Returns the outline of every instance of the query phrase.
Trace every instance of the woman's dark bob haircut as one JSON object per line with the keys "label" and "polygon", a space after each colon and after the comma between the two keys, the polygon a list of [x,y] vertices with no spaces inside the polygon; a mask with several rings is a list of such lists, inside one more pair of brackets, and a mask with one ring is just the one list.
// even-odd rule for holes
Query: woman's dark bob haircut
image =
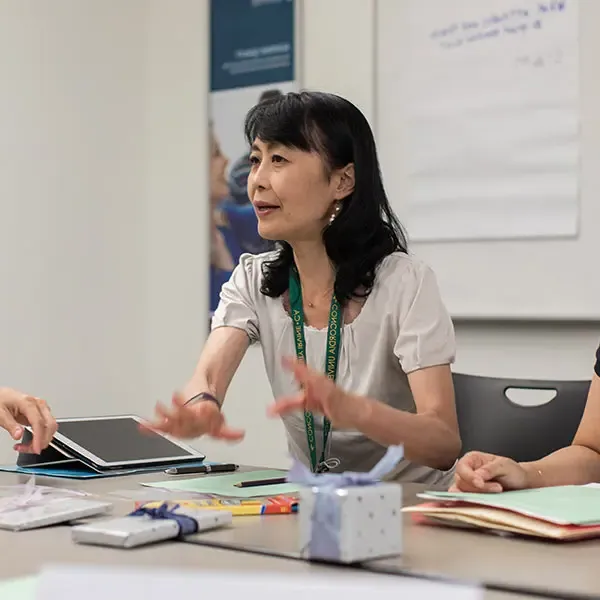
{"label": "woman's dark bob haircut", "polygon": [[[341,209],[336,218],[323,230],[323,240],[328,255],[336,269],[335,293],[339,302],[344,304],[353,297],[366,297],[372,290],[378,265],[387,256],[395,251],[407,252],[407,243],[402,227],[395,216],[384,191],[373,133],[364,115],[350,102],[334,94],[303,91],[264,100],[249,111],[245,120],[245,138],[250,146],[257,138],[266,143],[275,143],[302,151],[319,153],[330,172],[353,162],[355,171],[355,187],[353,192],[341,202]],[[271,297],[279,297],[287,290],[289,273],[293,263],[293,253],[290,245],[283,241],[278,243],[279,251],[275,258],[264,263],[262,293]]]}

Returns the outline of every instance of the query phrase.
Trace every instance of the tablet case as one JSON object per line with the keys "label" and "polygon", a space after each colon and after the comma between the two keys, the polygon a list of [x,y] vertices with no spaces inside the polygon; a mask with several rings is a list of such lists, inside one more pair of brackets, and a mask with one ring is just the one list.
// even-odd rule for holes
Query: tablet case
{"label": "tablet case", "polygon": [[[88,461],[84,456],[64,450],[52,443],[38,455],[19,452],[15,466],[10,465],[0,466],[0,471],[7,471],[35,475],[79,479],[86,479],[134,474],[144,472],[161,471],[173,466],[177,466],[182,463],[165,463],[158,465],[147,465],[122,469],[114,469],[100,470]],[[22,443],[28,443],[32,438],[32,433],[25,428]],[[196,462],[185,462],[186,466],[216,464],[200,460]]]}

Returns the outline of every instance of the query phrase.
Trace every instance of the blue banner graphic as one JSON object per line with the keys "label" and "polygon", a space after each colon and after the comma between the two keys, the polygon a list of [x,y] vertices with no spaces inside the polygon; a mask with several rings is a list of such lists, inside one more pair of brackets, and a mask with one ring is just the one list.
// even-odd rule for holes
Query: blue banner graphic
{"label": "blue banner graphic", "polygon": [[294,0],[211,0],[211,91],[216,91],[263,85],[294,80]]}

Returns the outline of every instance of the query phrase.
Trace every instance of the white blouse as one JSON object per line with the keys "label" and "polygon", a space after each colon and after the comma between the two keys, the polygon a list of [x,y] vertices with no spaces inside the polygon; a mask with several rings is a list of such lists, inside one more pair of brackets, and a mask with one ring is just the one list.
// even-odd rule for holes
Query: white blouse
{"label": "white blouse", "polygon": [[[379,266],[373,288],[357,317],[343,326],[336,384],[341,388],[376,399],[398,409],[415,413],[415,404],[406,375],[421,368],[453,363],[455,355],[455,339],[452,321],[442,301],[434,273],[428,266],[413,256],[398,252],[386,257]],[[212,329],[225,326],[238,328],[245,331],[252,343],[260,342],[267,373],[275,399],[298,392],[298,387],[292,375],[281,367],[281,356],[295,356],[292,321],[284,307],[282,298],[271,298],[261,294],[262,264],[274,256],[273,252],[256,255],[243,254],[229,281],[223,286],[219,304],[212,319]],[[326,458],[336,458],[341,462],[333,471],[369,471],[380,459],[387,449],[357,431],[331,428]],[[396,480],[444,484],[450,481],[453,470],[443,472],[403,459],[390,478]],[[287,433],[289,449],[293,457],[310,467],[310,461],[303,414],[299,413],[283,417]],[[305,326],[307,364],[316,370],[324,371],[326,344],[326,330]],[[315,416],[315,436],[317,444],[317,458],[322,454],[322,419]]]}

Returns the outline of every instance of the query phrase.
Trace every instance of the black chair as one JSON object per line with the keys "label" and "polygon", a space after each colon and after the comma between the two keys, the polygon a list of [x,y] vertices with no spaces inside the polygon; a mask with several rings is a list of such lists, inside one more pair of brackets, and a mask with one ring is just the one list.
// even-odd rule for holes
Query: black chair
{"label": "black chair", "polygon": [[[583,414],[591,381],[547,381],[497,378],[453,373],[458,421],[463,444],[461,455],[473,450],[477,450],[509,457],[519,462],[536,460],[561,448],[571,444]],[[555,398],[542,405],[526,406],[516,404],[506,395],[510,389],[551,390],[556,392]]]}

